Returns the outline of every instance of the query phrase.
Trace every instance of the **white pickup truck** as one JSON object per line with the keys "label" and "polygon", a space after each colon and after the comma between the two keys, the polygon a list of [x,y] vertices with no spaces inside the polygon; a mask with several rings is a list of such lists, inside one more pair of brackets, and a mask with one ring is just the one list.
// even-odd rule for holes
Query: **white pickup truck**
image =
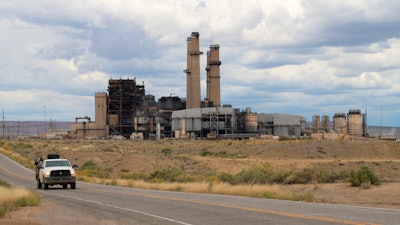
{"label": "white pickup truck", "polygon": [[36,173],[37,188],[40,189],[43,187],[44,189],[48,189],[49,186],[56,185],[62,185],[63,188],[66,189],[68,184],[70,185],[71,189],[76,189],[76,182],[75,171],[73,167],[70,162],[66,159],[56,158],[40,160],[34,164],[37,164]]}

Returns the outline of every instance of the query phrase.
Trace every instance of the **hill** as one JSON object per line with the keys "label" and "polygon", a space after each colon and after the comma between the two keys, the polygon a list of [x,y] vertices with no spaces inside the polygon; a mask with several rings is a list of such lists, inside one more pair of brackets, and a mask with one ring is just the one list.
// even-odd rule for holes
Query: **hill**
{"label": "hill", "polygon": [[[81,168],[89,162],[101,171],[100,177],[110,179],[148,177],[156,172],[164,171],[173,168],[177,168],[183,171],[185,175],[180,181],[186,181],[190,176],[192,181],[203,177],[203,181],[213,177],[212,182],[218,182],[219,174],[224,173],[234,175],[258,165],[269,164],[275,176],[290,171],[292,175],[299,174],[305,175],[308,170],[314,174],[302,184],[298,184],[296,177],[285,177],[285,181],[280,184],[281,190],[289,190],[299,193],[312,193],[316,202],[326,202],[350,204],[381,206],[395,208],[400,208],[399,203],[395,200],[400,198],[400,142],[369,139],[358,140],[325,141],[303,140],[275,141],[249,140],[236,141],[232,140],[211,141],[203,140],[164,140],[160,141],[98,140],[3,140],[2,146],[33,160],[34,158],[56,152]],[[351,188],[346,176],[340,177],[340,174],[348,175],[349,171],[359,169],[363,164],[372,169],[382,182],[381,186],[374,186],[369,189]],[[337,175],[334,180],[324,180],[333,174]]]}

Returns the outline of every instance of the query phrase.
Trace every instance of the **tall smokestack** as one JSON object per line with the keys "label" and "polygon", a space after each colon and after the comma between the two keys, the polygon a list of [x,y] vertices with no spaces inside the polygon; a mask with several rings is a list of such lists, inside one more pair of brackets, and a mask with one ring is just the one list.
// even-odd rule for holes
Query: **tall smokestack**
{"label": "tall smokestack", "polygon": [[220,90],[220,68],[221,62],[219,59],[219,45],[210,45],[210,51],[207,52],[207,65],[206,69],[207,73],[207,95],[206,99],[210,104],[208,105],[211,105],[215,107],[220,107],[221,105]]}
{"label": "tall smokestack", "polygon": [[195,108],[201,108],[201,100],[200,77],[200,55],[204,53],[199,50],[199,32],[192,32],[191,37],[187,37],[187,67],[184,71],[187,75],[187,96],[186,109]]}

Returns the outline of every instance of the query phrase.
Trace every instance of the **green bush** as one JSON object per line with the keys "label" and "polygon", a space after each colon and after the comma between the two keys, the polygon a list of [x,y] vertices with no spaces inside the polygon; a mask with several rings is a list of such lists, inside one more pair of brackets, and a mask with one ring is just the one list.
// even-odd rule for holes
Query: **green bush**
{"label": "green bush", "polygon": [[172,150],[171,148],[164,148],[160,151],[166,156],[168,155],[171,154]]}
{"label": "green bush", "polygon": [[212,157],[213,153],[207,150],[202,150],[202,153],[201,151],[200,156],[210,156],[211,155]]}
{"label": "green bush", "polygon": [[273,170],[271,165],[267,162],[261,165],[255,165],[249,169],[248,170],[244,170],[234,176],[233,183],[231,184],[262,184],[269,183],[273,174]]}
{"label": "green bush", "polygon": [[279,171],[275,173],[274,174],[272,177],[272,183],[285,184],[288,178],[289,177],[291,176],[293,172],[291,171]]}
{"label": "green bush", "polygon": [[363,167],[362,165],[358,171],[351,170],[350,172],[350,176],[349,180],[352,186],[355,187],[361,187],[367,189],[371,184],[375,185],[379,185],[380,184],[380,180],[378,178],[374,173],[369,167],[364,165]]}
{"label": "green bush", "polygon": [[344,171],[336,172],[332,170],[328,170],[316,167],[317,168],[306,168],[301,171],[293,172],[288,175],[284,183],[291,184],[303,184],[312,182],[325,183],[332,183],[338,180],[344,180],[348,178],[348,172]]}
{"label": "green bush", "polygon": [[222,182],[224,182],[232,184],[234,183],[234,175],[228,174],[230,173],[223,172],[219,174],[218,175],[218,179]]}
{"label": "green bush", "polygon": [[96,164],[92,161],[91,160],[86,162],[80,167],[79,168],[79,172],[80,170],[82,175],[86,175],[90,177],[107,178],[109,178],[110,174],[112,171],[112,169],[108,168],[105,169],[101,168]]}
{"label": "green bush", "polygon": [[174,167],[166,169],[158,170],[157,170],[150,174],[148,178],[149,181],[154,182],[161,182],[165,181],[170,182],[174,182],[179,180],[178,178],[184,174],[184,172],[181,168],[177,167]]}

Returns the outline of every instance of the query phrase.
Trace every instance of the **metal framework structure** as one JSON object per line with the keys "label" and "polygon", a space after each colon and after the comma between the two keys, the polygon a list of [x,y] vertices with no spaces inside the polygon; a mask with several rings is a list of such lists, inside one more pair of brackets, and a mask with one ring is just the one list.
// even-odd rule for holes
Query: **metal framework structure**
{"label": "metal framework structure", "polygon": [[141,107],[142,99],[145,95],[145,90],[144,85],[137,85],[135,79],[122,79],[114,80],[110,79],[108,89],[108,115],[118,115],[118,124],[110,125],[110,134],[117,134],[122,135],[128,137],[135,131],[134,124],[134,118],[136,115],[136,110]]}
{"label": "metal framework structure", "polygon": [[216,137],[218,138],[218,110],[210,112],[210,133]]}

